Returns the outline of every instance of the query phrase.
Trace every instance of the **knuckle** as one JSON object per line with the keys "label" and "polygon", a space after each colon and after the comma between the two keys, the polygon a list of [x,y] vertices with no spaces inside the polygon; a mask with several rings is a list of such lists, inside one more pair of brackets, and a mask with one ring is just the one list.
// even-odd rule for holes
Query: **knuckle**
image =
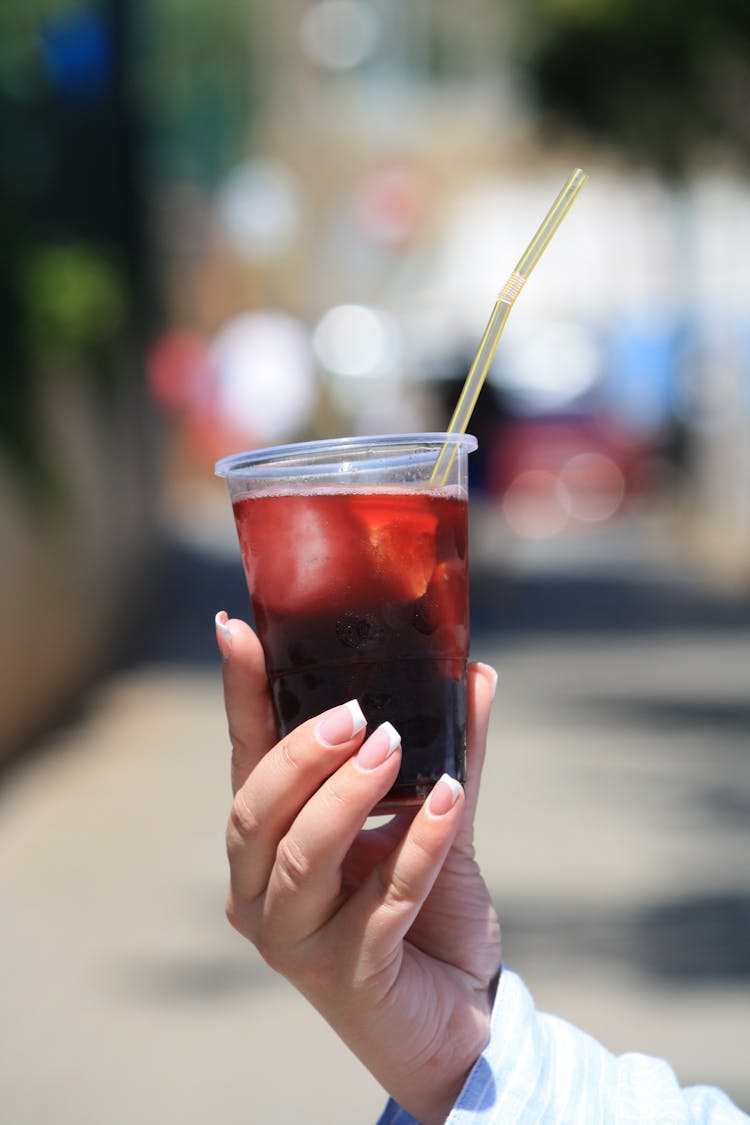
{"label": "knuckle", "polygon": [[272,970],[283,974],[287,965],[287,960],[282,947],[263,924],[262,918],[230,890],[226,903],[225,911],[228,922],[234,929],[253,944],[261,957]]}
{"label": "knuckle", "polygon": [[282,887],[292,891],[298,890],[306,881],[310,873],[310,864],[305,854],[291,836],[284,836],[278,846],[276,856],[276,870]]}
{"label": "knuckle", "polygon": [[333,779],[329,779],[326,785],[320,789],[320,798],[324,801],[330,815],[338,815],[343,807],[348,806],[351,802],[352,794],[348,792],[341,782]]}
{"label": "knuckle", "polygon": [[254,757],[254,751],[242,733],[230,722],[228,729],[229,739],[232,750],[232,759],[234,764],[241,766],[245,761]]}
{"label": "knuckle", "polygon": [[254,940],[258,952],[266,964],[274,971],[284,976],[289,967],[288,957],[280,944],[265,932],[261,931]]}
{"label": "knuckle", "polygon": [[243,936],[254,942],[254,937],[251,929],[247,906],[230,890],[226,900],[225,909],[225,915],[230,925]]}
{"label": "knuckle", "polygon": [[263,923],[262,912],[257,911],[238,894],[233,889],[229,889],[225,906],[226,919],[235,930],[253,944],[266,963],[276,970],[281,970],[281,958],[278,943],[273,940]]}
{"label": "knuckle", "polygon": [[297,771],[300,767],[301,763],[299,751],[295,745],[294,739],[290,736],[284,736],[279,744],[278,748],[279,754],[283,764],[292,771]]}
{"label": "knuckle", "polygon": [[242,848],[249,842],[257,838],[260,830],[260,825],[256,814],[248,804],[246,796],[240,789],[232,802],[227,830],[227,849],[231,857],[238,848]]}
{"label": "knuckle", "polygon": [[414,897],[410,887],[397,870],[387,872],[380,871],[378,877],[382,904],[387,910],[398,911],[405,907],[413,905]]}

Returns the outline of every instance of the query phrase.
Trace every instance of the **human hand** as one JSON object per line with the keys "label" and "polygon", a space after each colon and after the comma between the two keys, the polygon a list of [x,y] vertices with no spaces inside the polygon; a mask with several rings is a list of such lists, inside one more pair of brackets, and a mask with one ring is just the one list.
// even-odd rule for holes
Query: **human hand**
{"label": "human hand", "polygon": [[421,809],[397,816],[384,827],[364,829],[368,814],[396,780],[401,751],[386,726],[366,735],[359,727],[356,706],[340,706],[302,725],[277,744],[261,645],[247,624],[217,616],[218,641],[224,655],[225,700],[232,746],[233,803],[227,833],[231,883],[226,912],[232,924],[255,944],[268,964],[287,978],[308,998],[387,1091],[423,1125],[442,1124],[488,1037],[491,1002],[489,988],[501,964],[498,918],[473,857],[473,822],[496,673],[485,665],[472,664],[468,676],[468,781],[465,789],[439,781]]}

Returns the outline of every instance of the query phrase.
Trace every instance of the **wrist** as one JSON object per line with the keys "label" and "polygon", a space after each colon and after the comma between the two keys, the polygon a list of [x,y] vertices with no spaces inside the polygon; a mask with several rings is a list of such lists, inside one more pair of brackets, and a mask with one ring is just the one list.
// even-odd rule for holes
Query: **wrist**
{"label": "wrist", "polygon": [[[392,1097],[422,1125],[443,1125],[454,1107],[472,1071],[489,1041],[492,1006],[489,990],[476,994],[475,1001],[460,1012],[460,1017],[452,1021],[441,1038],[441,1046],[428,1061],[405,1077],[404,1088],[400,1090],[388,1090]],[[491,994],[494,999],[495,984]]]}

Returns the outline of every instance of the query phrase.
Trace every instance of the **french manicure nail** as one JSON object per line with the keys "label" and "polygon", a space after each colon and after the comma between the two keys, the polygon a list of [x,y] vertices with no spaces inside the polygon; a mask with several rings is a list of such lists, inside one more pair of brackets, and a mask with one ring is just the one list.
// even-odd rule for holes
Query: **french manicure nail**
{"label": "french manicure nail", "polygon": [[357,700],[355,699],[337,707],[328,712],[320,721],[315,729],[315,735],[318,741],[329,748],[345,743],[366,727],[366,719]]}
{"label": "french manicure nail", "polygon": [[463,790],[462,784],[445,772],[435,785],[429,797],[428,804],[429,811],[434,815],[441,816],[447,813],[455,804]]}
{"label": "french manicure nail", "polygon": [[216,614],[215,621],[217,643],[225,663],[230,660],[232,648],[232,635],[227,623],[229,619],[228,614],[224,611],[220,611]]}
{"label": "french manicure nail", "polygon": [[482,664],[480,660],[477,660],[475,666],[479,675],[486,680],[493,690],[493,699],[495,699],[495,693],[497,690],[497,673],[494,667],[489,664]]}
{"label": "french manicure nail", "polygon": [[394,726],[389,722],[385,722],[377,728],[360,749],[356,757],[357,764],[362,768],[368,770],[373,769],[385,762],[394,752],[401,741],[401,736]]}

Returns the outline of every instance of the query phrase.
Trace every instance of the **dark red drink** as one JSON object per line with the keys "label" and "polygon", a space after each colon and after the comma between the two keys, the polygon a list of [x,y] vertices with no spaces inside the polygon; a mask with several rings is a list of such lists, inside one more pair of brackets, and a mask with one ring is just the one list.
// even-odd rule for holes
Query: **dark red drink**
{"label": "dark red drink", "polygon": [[403,765],[387,805],[420,802],[444,771],[463,781],[465,774],[466,665],[469,641],[467,579],[467,503],[464,494],[430,487],[411,489],[382,487],[366,491],[332,488],[308,493],[275,489],[234,499],[234,512],[256,623],[265,654],[280,731],[283,735],[301,722],[348,699],[357,698],[372,729],[388,719],[402,735]]}

